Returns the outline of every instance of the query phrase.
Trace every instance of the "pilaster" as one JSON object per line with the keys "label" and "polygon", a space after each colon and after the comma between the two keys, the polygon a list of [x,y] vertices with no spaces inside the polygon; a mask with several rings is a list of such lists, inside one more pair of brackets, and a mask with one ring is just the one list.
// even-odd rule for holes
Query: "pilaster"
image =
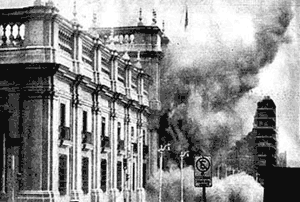
{"label": "pilaster", "polygon": [[81,135],[81,131],[79,127],[78,120],[80,120],[79,111],[78,109],[80,105],[78,90],[78,86],[79,86],[81,82],[83,77],[81,75],[77,75],[77,76],[73,82],[72,89],[72,100],[71,107],[72,105],[71,114],[71,123],[72,121],[71,130],[73,145],[74,146],[70,148],[70,153],[71,153],[70,157],[72,164],[71,166],[70,164],[71,182],[71,200],[72,202],[76,202],[80,201],[80,196],[82,195],[80,174],[81,162],[82,157],[81,156]]}
{"label": "pilaster", "polygon": [[143,148],[142,123],[142,111],[140,110],[138,111],[137,130],[138,151],[137,164],[137,200],[138,202],[142,202],[143,188],[143,167]]}
{"label": "pilaster", "polygon": [[124,120],[125,134],[124,133],[125,139],[125,154],[126,168],[124,164],[124,175],[125,175],[123,179],[125,179],[124,185],[125,183],[124,192],[124,198],[126,202],[129,202],[130,200],[131,189],[130,182],[131,159],[131,144],[130,125],[130,121],[129,106],[131,105],[129,105],[125,107],[125,116]]}
{"label": "pilaster", "polygon": [[99,106],[99,100],[98,102],[99,92],[97,88],[93,94],[93,102],[92,115],[93,131],[92,131],[94,139],[94,147],[92,157],[93,166],[92,191],[91,190],[92,197],[92,201],[96,201],[95,202],[99,201],[102,193],[100,182],[101,178],[101,136],[99,135],[101,131],[100,132],[101,118],[101,112]]}
{"label": "pilaster", "polygon": [[109,129],[110,134],[109,134],[111,142],[111,146],[110,157],[111,155],[110,162],[110,177],[111,175],[110,184],[110,191],[109,189],[110,197],[110,201],[115,202],[116,200],[116,196],[118,191],[117,188],[117,141],[115,129],[116,129],[115,124],[116,117],[115,106],[115,100],[112,100],[110,104],[110,131]]}

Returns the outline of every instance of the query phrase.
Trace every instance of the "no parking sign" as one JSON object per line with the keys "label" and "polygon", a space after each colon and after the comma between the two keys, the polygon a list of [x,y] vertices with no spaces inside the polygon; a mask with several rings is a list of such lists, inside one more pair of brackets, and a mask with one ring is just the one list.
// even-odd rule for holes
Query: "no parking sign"
{"label": "no parking sign", "polygon": [[195,187],[211,187],[212,185],[212,167],[211,156],[196,156],[194,160],[194,183]]}

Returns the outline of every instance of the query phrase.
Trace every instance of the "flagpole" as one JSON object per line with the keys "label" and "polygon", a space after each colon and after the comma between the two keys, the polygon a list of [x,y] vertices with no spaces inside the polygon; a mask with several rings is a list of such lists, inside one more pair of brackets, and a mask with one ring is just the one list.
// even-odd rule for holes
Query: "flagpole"
{"label": "flagpole", "polygon": [[185,18],[184,27],[184,31],[188,30],[187,29],[188,23],[188,11],[187,0],[185,0]]}

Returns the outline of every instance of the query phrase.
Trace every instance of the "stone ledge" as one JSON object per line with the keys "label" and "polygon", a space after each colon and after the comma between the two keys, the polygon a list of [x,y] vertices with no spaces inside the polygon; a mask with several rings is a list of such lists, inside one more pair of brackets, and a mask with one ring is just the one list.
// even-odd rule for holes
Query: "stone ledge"
{"label": "stone ledge", "polygon": [[20,191],[17,196],[17,201],[20,202],[54,202],[55,195],[54,191],[34,190],[22,190],[24,191]]}

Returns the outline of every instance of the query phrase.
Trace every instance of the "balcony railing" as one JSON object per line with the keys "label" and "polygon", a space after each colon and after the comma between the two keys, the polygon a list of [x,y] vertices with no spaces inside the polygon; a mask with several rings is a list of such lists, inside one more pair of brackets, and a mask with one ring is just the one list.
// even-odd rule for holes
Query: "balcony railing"
{"label": "balcony railing", "polygon": [[25,33],[25,26],[23,23],[19,22],[3,22],[1,23],[0,24],[0,47],[21,47],[23,44]]}
{"label": "balcony railing", "polygon": [[82,145],[83,145],[82,149],[86,151],[91,150],[93,149],[93,145],[92,147],[93,142],[93,138],[92,133],[88,132],[86,132],[86,131],[82,133]]}
{"label": "balcony railing", "polygon": [[60,126],[60,134],[59,139],[62,140],[69,140],[69,141],[71,140],[70,133],[70,128],[65,126]]}
{"label": "balcony railing", "polygon": [[124,149],[124,144],[125,146],[124,141],[125,140],[119,140],[118,143],[118,151],[123,151]]}
{"label": "balcony railing", "polygon": [[132,143],[133,148],[133,152],[136,153],[138,152],[137,143]]}
{"label": "balcony railing", "polygon": [[93,144],[93,140],[92,133],[90,132],[83,132],[82,135],[82,143],[85,144],[85,143],[89,144]]}
{"label": "balcony railing", "polygon": [[109,137],[105,136],[103,137],[102,138],[101,143],[102,151],[106,150],[104,149],[106,148],[110,148],[110,141]]}
{"label": "balcony railing", "polygon": [[59,134],[60,146],[66,146],[70,144],[66,144],[66,142],[70,142],[71,141],[70,132],[70,128],[65,126],[60,126],[59,129]]}

